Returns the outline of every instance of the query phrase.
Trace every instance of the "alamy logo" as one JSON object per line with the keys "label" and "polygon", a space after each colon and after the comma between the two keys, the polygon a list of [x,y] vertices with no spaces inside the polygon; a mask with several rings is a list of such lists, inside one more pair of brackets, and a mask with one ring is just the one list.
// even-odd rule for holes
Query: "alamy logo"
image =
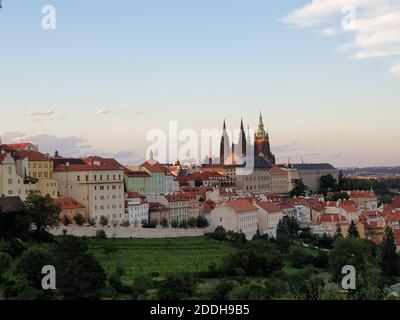
{"label": "alamy logo", "polygon": [[50,265],[47,265],[42,268],[42,274],[45,275],[42,280],[42,289],[45,290],[56,290],[56,271],[55,267]]}
{"label": "alamy logo", "polygon": [[50,5],[46,5],[42,7],[42,14],[44,15],[42,19],[42,28],[47,31],[54,30],[56,29],[56,10],[54,6]]}
{"label": "alamy logo", "polygon": [[354,266],[350,265],[347,265],[342,268],[342,274],[346,274],[345,275],[342,280],[342,288],[345,290],[355,290],[356,288],[356,270]]}

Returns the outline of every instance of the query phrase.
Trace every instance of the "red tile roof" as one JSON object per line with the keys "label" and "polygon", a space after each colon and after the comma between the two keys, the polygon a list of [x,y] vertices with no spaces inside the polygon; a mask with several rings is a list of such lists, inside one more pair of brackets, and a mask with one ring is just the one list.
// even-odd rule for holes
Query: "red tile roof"
{"label": "red tile roof", "polygon": [[32,151],[20,150],[22,151],[17,151],[14,155],[15,158],[18,159],[22,160],[27,158],[30,161],[53,161],[44,154],[36,151]]}
{"label": "red tile roof", "polygon": [[344,210],[349,213],[353,213],[358,212],[358,209],[356,205],[353,201],[349,200],[341,202],[339,206]]}
{"label": "red tile roof", "polygon": [[263,201],[257,200],[256,203],[257,205],[267,212],[271,213],[282,212],[282,210],[278,205],[268,201]]}
{"label": "red tile roof", "polygon": [[335,214],[322,214],[320,217],[320,222],[323,223],[346,223],[347,221],[346,217],[345,217],[341,215]]}
{"label": "red tile roof", "polygon": [[53,170],[56,172],[80,171],[97,171],[101,170],[105,171],[124,170],[124,167],[119,164],[115,159],[107,158],[94,157],[90,157],[83,160],[85,164],[76,164],[64,165],[59,165]]}
{"label": "red tile roof", "polygon": [[58,199],[54,199],[54,203],[59,206],[60,206],[62,210],[82,209],[86,208],[85,207],[85,206],[72,198],[56,198]]}
{"label": "red tile roof", "polygon": [[125,168],[124,170],[124,174],[129,177],[152,177],[145,171],[133,171],[129,169]]}
{"label": "red tile roof", "polygon": [[145,168],[148,170],[153,173],[166,173],[170,174],[169,170],[158,162],[153,160],[149,160],[145,162],[140,166]]}
{"label": "red tile roof", "polygon": [[234,200],[226,202],[226,204],[237,212],[245,212],[258,210],[258,208],[252,204],[249,200],[245,199],[240,199],[238,200]]}

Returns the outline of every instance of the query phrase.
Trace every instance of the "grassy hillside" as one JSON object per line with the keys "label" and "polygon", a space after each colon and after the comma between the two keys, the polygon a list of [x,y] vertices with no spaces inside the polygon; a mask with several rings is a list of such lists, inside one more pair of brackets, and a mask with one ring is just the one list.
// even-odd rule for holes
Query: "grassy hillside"
{"label": "grassy hillside", "polygon": [[[116,271],[118,265],[122,266],[126,272],[124,279],[130,282],[135,275],[147,275],[153,272],[157,272],[163,275],[169,273],[186,271],[193,272],[206,271],[210,263],[214,262],[218,264],[222,263],[222,258],[236,250],[231,244],[208,239],[205,237],[195,237],[191,238],[159,239],[108,239],[104,240],[94,239],[89,239],[90,250],[94,253],[109,275]],[[114,248],[115,252],[107,254],[105,248],[109,247],[111,243]]]}

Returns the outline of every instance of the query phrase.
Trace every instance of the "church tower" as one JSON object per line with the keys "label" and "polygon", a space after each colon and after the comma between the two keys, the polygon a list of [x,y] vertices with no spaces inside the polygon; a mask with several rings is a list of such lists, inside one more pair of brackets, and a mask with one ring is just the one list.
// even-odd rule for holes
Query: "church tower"
{"label": "church tower", "polygon": [[223,125],[223,129],[222,136],[220,146],[220,165],[224,165],[226,160],[230,153],[230,145],[229,138],[227,133],[225,119]]}
{"label": "church tower", "polygon": [[238,144],[239,148],[240,156],[243,158],[245,158],[247,153],[247,143],[245,129],[244,131],[243,119],[241,119],[240,131]]}
{"label": "church tower", "polygon": [[263,158],[271,164],[275,164],[276,162],[275,157],[271,152],[269,136],[268,132],[265,130],[262,115],[260,111],[258,129],[255,135],[254,143],[255,155]]}

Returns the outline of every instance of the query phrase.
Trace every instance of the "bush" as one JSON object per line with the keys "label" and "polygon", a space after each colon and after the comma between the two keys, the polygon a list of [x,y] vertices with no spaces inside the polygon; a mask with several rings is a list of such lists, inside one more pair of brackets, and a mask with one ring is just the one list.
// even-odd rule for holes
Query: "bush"
{"label": "bush", "polygon": [[142,224],[142,228],[153,229],[157,228],[156,227],[156,223],[152,222],[150,222]]}
{"label": "bush", "polygon": [[181,223],[179,224],[179,228],[186,229],[188,228],[188,222],[185,220],[181,221]]}
{"label": "bush", "polygon": [[212,233],[208,233],[207,236],[215,240],[222,241],[228,240],[227,239],[227,233],[225,229],[221,226],[218,226]]}
{"label": "bush", "polygon": [[209,296],[210,300],[219,301],[223,301],[228,300],[230,292],[236,287],[236,283],[232,281],[222,280],[217,285],[209,294]]}
{"label": "bush", "polygon": [[202,216],[198,216],[196,222],[197,228],[206,228],[210,225],[209,224],[206,218]]}
{"label": "bush", "polygon": [[77,213],[74,218],[73,218],[76,224],[80,226],[83,226],[84,222],[85,224],[85,219],[82,214],[78,213]]}
{"label": "bush", "polygon": [[315,257],[314,257],[312,262],[313,266],[318,267],[316,268],[326,269],[329,265],[329,260],[328,255],[326,252],[322,251],[320,251],[318,255]]}
{"label": "bush", "polygon": [[64,216],[63,218],[63,222],[64,226],[68,226],[72,223],[71,219],[67,216]]}
{"label": "bush", "polygon": [[9,268],[13,260],[11,256],[9,254],[2,252],[0,252],[0,275]]}
{"label": "bush", "polygon": [[191,228],[196,228],[197,224],[197,219],[193,217],[192,217],[188,219],[188,227]]}
{"label": "bush", "polygon": [[174,221],[171,222],[171,227],[175,229],[177,229],[179,226],[179,222],[174,220]]}
{"label": "bush", "polygon": [[3,252],[8,254],[14,259],[22,254],[27,248],[25,244],[21,241],[19,239],[15,239],[8,242],[0,242],[0,252]]}
{"label": "bush", "polygon": [[99,239],[107,239],[107,236],[105,231],[103,230],[97,230],[96,234],[96,238]]}
{"label": "bush", "polygon": [[168,228],[169,224],[167,219],[165,218],[163,218],[160,223],[160,225],[164,228]]}
{"label": "bush", "polygon": [[109,223],[109,221],[107,217],[105,216],[101,216],[100,219],[99,223],[104,227],[108,225]]}
{"label": "bush", "polygon": [[161,283],[159,290],[159,300],[181,300],[189,298],[195,293],[196,286],[196,282],[192,275],[193,274],[185,273],[183,274],[174,274],[168,275],[166,279]]}
{"label": "bush", "polygon": [[252,282],[252,283],[239,286],[235,287],[229,294],[229,299],[234,300],[264,300],[266,299],[265,288],[260,284]]}
{"label": "bush", "polygon": [[291,263],[294,268],[301,268],[305,266],[310,260],[305,252],[305,250],[301,248],[297,247],[293,247],[291,250],[289,258]]}

